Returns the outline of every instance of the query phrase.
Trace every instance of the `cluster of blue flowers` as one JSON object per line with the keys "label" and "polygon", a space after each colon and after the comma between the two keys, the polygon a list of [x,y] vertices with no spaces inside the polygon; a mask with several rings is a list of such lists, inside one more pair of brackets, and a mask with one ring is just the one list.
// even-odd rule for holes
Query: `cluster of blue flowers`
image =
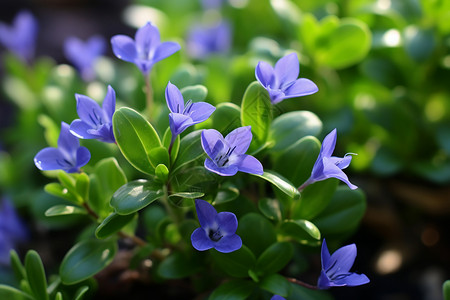
{"label": "cluster of blue flowers", "polygon": [[[108,143],[115,143],[112,121],[115,110],[116,96],[113,88],[109,86],[101,108],[95,100],[83,95],[76,94],[78,119],[69,124],[62,122],[57,148],[49,147],[41,150],[34,158],[36,166],[41,170],[63,170],[69,173],[80,172],[80,168],[89,162],[90,154],[87,148],[80,146],[79,139],[95,139]],[[252,140],[252,132],[250,126],[236,128],[225,137],[215,129],[204,129],[201,134],[201,144],[207,156],[203,166],[208,170],[222,176],[234,176],[238,171],[258,175],[264,174],[263,166],[259,160],[251,155],[246,154]],[[242,240],[236,233],[238,222],[236,215],[230,212],[219,212],[207,201],[196,199],[195,206],[200,227],[191,234],[192,246],[201,252],[213,248],[220,252],[227,253],[235,251],[242,247]],[[146,78],[154,64],[180,50],[180,45],[175,42],[161,42],[158,29],[150,22],[137,30],[134,39],[124,35],[117,35],[111,38],[112,52],[120,59],[135,64]],[[274,67],[263,61],[258,63],[255,70],[256,79],[267,91],[274,105],[286,99],[313,94],[318,91],[318,87],[309,79],[299,77],[299,63],[297,54],[291,53],[278,60]],[[336,286],[354,286],[368,283],[369,279],[363,274],[356,274],[349,271],[356,257],[356,248],[354,244],[342,247],[330,256],[325,240],[323,240],[321,253],[322,261],[322,269],[317,285],[321,290]],[[207,120],[216,109],[210,103],[185,101],[179,89],[169,81],[164,93],[169,111],[169,121],[172,137],[169,148],[169,153],[177,137],[189,127]],[[352,156],[348,154],[341,158],[332,156],[336,144],[337,132],[335,128],[325,138],[309,178],[298,188],[300,192],[309,185],[332,177],[341,180],[352,189],[356,189],[342,170],[349,166]],[[0,42],[28,61],[32,55],[32,42],[36,28],[35,21],[29,13],[22,13],[16,19],[12,28],[0,23]],[[85,81],[93,77],[92,63],[104,52],[104,40],[95,36],[85,43],[75,38],[69,39],[64,47],[66,55],[77,67]],[[193,56],[203,57],[208,52],[223,48],[216,45],[214,40],[206,36],[229,35],[228,25],[222,25],[206,31],[195,30],[191,34]],[[285,298],[276,295],[271,298],[277,300]],[[21,36],[12,42],[14,35]],[[28,31],[28,36],[22,35]]]}

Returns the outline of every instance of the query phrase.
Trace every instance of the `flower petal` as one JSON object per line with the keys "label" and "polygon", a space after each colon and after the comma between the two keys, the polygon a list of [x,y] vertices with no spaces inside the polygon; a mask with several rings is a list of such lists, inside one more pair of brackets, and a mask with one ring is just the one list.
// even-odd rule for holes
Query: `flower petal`
{"label": "flower petal", "polygon": [[318,88],[316,84],[310,80],[305,78],[300,78],[295,81],[295,83],[290,86],[284,91],[285,93],[285,98],[290,98],[303,96],[313,94],[317,92]]}
{"label": "flower petal", "polygon": [[139,58],[150,60],[154,52],[160,43],[160,36],[158,28],[153,25],[148,21],[144,26],[138,29],[135,35],[135,43]]}
{"label": "flower petal", "polygon": [[296,80],[299,74],[299,63],[298,58],[296,53],[292,53],[283,57],[275,63],[274,72],[275,76],[278,82],[278,87],[282,89],[284,85],[288,84]]}
{"label": "flower petal", "polygon": [[222,237],[218,242],[214,243],[214,248],[218,251],[224,253],[229,253],[237,250],[241,248],[242,246],[242,241],[240,237],[236,234],[228,236],[226,236]]}
{"label": "flower petal", "polygon": [[94,135],[87,132],[90,130],[93,128],[90,125],[79,119],[76,119],[71,123],[70,128],[70,132],[75,136],[82,139],[96,139],[98,135]]}
{"label": "flower petal", "polygon": [[217,130],[211,129],[207,129],[202,131],[201,136],[201,143],[204,150],[208,156],[212,159],[214,159],[218,152],[223,149],[225,142],[223,137]]}
{"label": "flower petal", "polygon": [[216,108],[212,105],[208,103],[204,102],[198,102],[192,104],[191,113],[190,115],[195,124],[200,123],[208,119],[213,112],[214,112]]}
{"label": "flower petal", "polygon": [[230,212],[221,212],[217,214],[217,220],[220,230],[220,231],[224,237],[227,236],[235,234],[236,231],[238,226],[238,222],[235,214]]}
{"label": "flower petal", "polygon": [[213,242],[207,235],[204,229],[202,228],[198,228],[192,233],[191,237],[191,241],[192,245],[196,250],[200,251],[204,251],[213,248],[214,243]]}
{"label": "flower petal", "polygon": [[266,89],[267,87],[278,88],[274,86],[275,76],[273,68],[267,62],[261,61],[260,63],[259,61],[255,69],[255,73],[256,79],[261,83],[262,87],[263,85]]}
{"label": "flower petal", "polygon": [[330,266],[325,270],[328,276],[332,279],[337,275],[342,274],[348,273],[351,267],[353,266],[357,253],[356,244],[352,244],[340,248],[333,253],[330,258]]}
{"label": "flower petal", "polygon": [[358,187],[350,182],[346,174],[328,158],[324,156],[323,160],[324,166],[322,179],[316,179],[319,180],[323,180],[327,178],[332,178],[330,177],[336,178],[342,181],[348,185],[350,189],[357,189]]}
{"label": "flower petal", "polygon": [[116,101],[116,94],[113,88],[109,85],[108,88],[107,93],[103,101],[102,108],[108,119],[109,120],[105,120],[106,122],[111,123],[112,123],[112,118],[115,111]]}
{"label": "flower petal", "polygon": [[322,243],[321,252],[321,258],[322,268],[323,270],[327,269],[330,264],[330,260],[331,256],[327,247],[327,245],[325,239],[324,239]]}
{"label": "flower petal", "polygon": [[337,131],[335,127],[326,137],[325,137],[322,143],[321,149],[320,152],[319,157],[331,157],[332,154],[335,148],[337,136]]}
{"label": "flower petal", "polygon": [[232,148],[236,147],[233,153],[237,155],[245,153],[250,145],[252,139],[251,126],[244,126],[246,127],[241,127],[237,128],[231,132],[225,137],[225,141],[227,145],[231,148]]}
{"label": "flower petal", "polygon": [[77,149],[76,156],[76,167],[79,168],[87,164],[89,161],[91,157],[91,155],[89,151],[86,147],[80,147]]}
{"label": "flower petal", "polygon": [[74,157],[73,156],[73,155],[78,147],[80,146],[79,139],[70,133],[70,127],[67,123],[63,122],[61,122],[61,129],[57,144],[58,144],[58,148],[61,153],[66,159]]}
{"label": "flower petal", "polygon": [[364,274],[349,273],[344,276],[341,277],[343,278],[333,280],[334,283],[338,286],[357,286],[369,283],[370,281],[368,277]]}
{"label": "flower petal", "polygon": [[286,98],[284,92],[278,89],[274,90],[270,88],[266,89],[268,90],[270,96],[271,102],[274,105],[282,101]]}
{"label": "flower petal", "polygon": [[134,62],[137,57],[137,53],[135,43],[133,39],[128,36],[122,35],[116,35],[111,38],[111,43],[113,52],[115,56],[122,60],[135,63]]}
{"label": "flower petal", "polygon": [[205,161],[204,165],[206,169],[207,169],[210,171],[222,176],[231,176],[235,175],[238,171],[238,167],[235,165],[231,165],[227,167],[223,167],[221,168],[216,165],[211,159],[207,158]]}
{"label": "flower petal", "polygon": [[198,199],[195,200],[195,205],[199,222],[202,228],[206,230],[210,228],[216,230],[218,226],[216,219],[217,213],[213,206],[209,203],[206,201]]}
{"label": "flower petal", "polygon": [[184,100],[182,95],[179,89],[173,84],[169,81],[169,82],[165,90],[165,95],[166,101],[170,111],[174,113],[182,113],[184,109]]}
{"label": "flower petal", "polygon": [[335,286],[333,283],[323,270],[322,270],[318,279],[317,285],[319,289],[328,289],[333,286]]}
{"label": "flower petal", "polygon": [[168,42],[164,42],[160,44],[159,45],[156,49],[153,55],[152,59],[153,63],[155,63],[170,56],[175,53],[181,49],[181,47],[178,43],[169,41]]}
{"label": "flower petal", "polygon": [[262,164],[261,164],[259,160],[254,157],[250,155],[241,155],[240,161],[238,165],[238,170],[242,172],[259,175],[261,175],[264,173]]}
{"label": "flower petal", "polygon": [[353,157],[349,154],[348,154],[341,158],[337,157],[332,157],[328,158],[329,161],[335,164],[338,168],[343,169],[347,168],[351,162],[352,158]]}
{"label": "flower petal", "polygon": [[56,148],[51,147],[47,147],[39,151],[34,158],[34,162],[37,168],[44,171],[61,169],[73,167],[72,166],[71,162],[65,161],[65,159],[61,152]]}
{"label": "flower petal", "polygon": [[171,131],[173,136],[179,135],[181,133],[190,126],[194,125],[194,123],[190,117],[179,113],[170,113],[169,116],[169,123]]}
{"label": "flower petal", "polygon": [[80,119],[89,125],[93,128],[95,128],[99,125],[103,124],[107,121],[106,116],[104,112],[96,101],[84,95],[76,94],[75,93],[75,97],[77,101],[77,112]]}

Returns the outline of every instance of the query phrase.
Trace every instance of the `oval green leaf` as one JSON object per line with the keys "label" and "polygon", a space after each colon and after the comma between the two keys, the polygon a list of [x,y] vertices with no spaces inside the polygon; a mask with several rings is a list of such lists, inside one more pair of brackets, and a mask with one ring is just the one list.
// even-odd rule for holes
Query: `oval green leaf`
{"label": "oval green leaf", "polygon": [[206,98],[208,91],[206,87],[202,85],[196,85],[192,86],[189,86],[185,87],[180,90],[185,101],[192,100],[193,102],[204,101]]}
{"label": "oval green leaf", "polygon": [[260,288],[261,288],[273,294],[279,295],[283,297],[287,297],[290,293],[291,289],[291,286],[288,280],[284,277],[278,274],[272,274],[268,276],[263,278],[259,284]]}
{"label": "oval green leaf", "polygon": [[114,135],[120,150],[126,159],[137,169],[142,172],[152,175],[154,174],[155,164],[154,165],[149,157],[150,151],[154,148],[162,146],[157,133],[150,123],[136,111],[129,108],[124,107],[119,109],[114,113],[113,122]]}
{"label": "oval green leaf", "polygon": [[197,130],[188,134],[180,140],[180,150],[178,154],[177,158],[174,164],[172,174],[175,174],[180,168],[204,155],[204,151],[201,145],[201,130]]}
{"label": "oval green leaf", "polygon": [[0,299],[15,300],[34,300],[34,298],[23,292],[22,291],[6,285],[0,284]]}
{"label": "oval green leaf", "polygon": [[244,245],[239,249],[229,253],[222,253],[212,249],[211,254],[212,258],[219,268],[229,275],[236,278],[243,278],[248,277],[249,270],[253,269],[255,265],[256,260],[255,256],[249,248]]}
{"label": "oval green leaf", "polygon": [[211,300],[244,300],[253,293],[254,288],[255,290],[255,285],[252,281],[238,280],[232,280],[227,282],[226,282],[221,285],[215,289],[208,299]]}
{"label": "oval green leaf", "polygon": [[276,233],[274,227],[271,222],[261,215],[257,213],[248,213],[242,217],[239,221],[239,225],[237,231],[237,233],[241,238],[244,244],[257,256],[258,256],[267,248],[272,244],[276,242]]}
{"label": "oval green leaf", "polygon": [[263,174],[264,175],[254,175],[261,178],[262,178],[276,186],[279,189],[290,197],[294,199],[296,199],[300,198],[300,194],[297,188],[291,184],[288,180],[284,178],[280,175],[273,171],[267,170],[265,170]]}
{"label": "oval green leaf", "polygon": [[300,243],[300,244],[311,245],[315,246],[320,244],[321,234],[319,230],[312,222],[305,220],[287,220],[281,225],[280,230],[283,235],[292,239]]}
{"label": "oval green leaf", "polygon": [[102,223],[96,228],[95,233],[96,237],[100,239],[103,239],[108,237],[118,232],[135,218],[136,214],[120,215],[116,213],[111,213],[108,217],[104,219]]}
{"label": "oval green leaf", "polygon": [[135,180],[137,181],[132,181],[124,185],[117,190],[112,197],[110,205],[115,208],[117,213],[121,215],[126,215],[131,214],[145,207],[154,201],[162,197],[164,194],[161,183],[155,181],[139,180]]}
{"label": "oval green leaf", "polygon": [[269,94],[266,90],[259,82],[255,81],[249,85],[244,94],[241,106],[241,122],[242,126],[246,126],[250,125],[252,130],[253,136],[250,148],[250,152],[262,146],[266,142],[269,132],[270,125],[272,120],[272,105]]}
{"label": "oval green leaf", "polygon": [[67,205],[58,205],[51,207],[45,211],[45,216],[49,217],[56,216],[66,215],[81,214],[87,214],[86,210],[80,207]]}
{"label": "oval green leaf", "polygon": [[25,268],[29,285],[32,292],[36,299],[43,300],[48,300],[49,298],[47,292],[47,281],[45,275],[44,267],[39,255],[35,250],[31,250],[27,252],[25,259]]}
{"label": "oval green leaf", "polygon": [[267,275],[275,273],[283,269],[286,265],[291,259],[294,253],[294,249],[291,243],[285,242],[278,242],[273,244],[262,253],[256,262],[256,266],[255,271],[260,275]]}
{"label": "oval green leaf", "polygon": [[85,240],[73,246],[65,256],[60,267],[60,275],[62,283],[71,285],[82,281],[94,275],[111,263],[117,251],[117,243],[113,240]]}

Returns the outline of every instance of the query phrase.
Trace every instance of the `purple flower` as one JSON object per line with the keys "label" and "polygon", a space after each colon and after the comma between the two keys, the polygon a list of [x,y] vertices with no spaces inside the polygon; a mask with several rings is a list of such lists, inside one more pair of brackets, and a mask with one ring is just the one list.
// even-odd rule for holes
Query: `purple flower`
{"label": "purple flower", "polygon": [[211,204],[203,200],[195,199],[195,205],[199,222],[201,227],[194,230],[191,236],[191,241],[194,248],[199,251],[204,251],[213,248],[220,252],[227,253],[240,249],[242,246],[242,239],[235,233],[238,226],[238,222],[235,214],[228,212],[222,212],[218,213]]}
{"label": "purple flower", "polygon": [[34,16],[29,11],[21,11],[15,17],[11,26],[4,23],[0,22],[0,43],[4,45],[5,47],[25,61],[30,61],[34,55],[35,44],[38,30],[38,23]]}
{"label": "purple flower", "polygon": [[85,42],[75,37],[70,37],[64,41],[64,53],[66,57],[79,71],[83,80],[88,81],[94,79],[95,75],[94,70],[94,64],[99,57],[105,52],[106,44],[105,39],[100,36],[93,36]]}
{"label": "purple flower", "polygon": [[227,1],[228,0],[202,0],[201,2],[204,9],[219,9],[222,7],[223,3]]}
{"label": "purple flower", "polygon": [[62,121],[60,134],[58,140],[58,148],[49,147],[45,148],[38,152],[34,159],[36,167],[41,170],[56,170],[60,169],[69,173],[78,172],[79,168],[87,164],[90,159],[91,155],[88,149],[80,146],[79,139],[70,133],[68,124]]}
{"label": "purple flower", "polygon": [[371,282],[366,275],[353,273],[349,271],[353,264],[356,257],[357,251],[355,244],[345,246],[339,249],[330,256],[325,240],[324,239],[321,250],[322,270],[317,284],[320,289],[326,289],[337,286],[356,286],[365,284]]}
{"label": "purple flower", "polygon": [[278,295],[274,295],[270,300],[286,300],[286,299]]}
{"label": "purple flower", "polygon": [[29,236],[28,230],[23,222],[19,217],[16,212],[10,200],[5,197],[0,200],[0,264],[9,264],[9,254],[10,250],[14,248],[17,243],[25,242]]}
{"label": "purple flower", "polygon": [[298,54],[292,53],[283,57],[276,63],[274,69],[267,63],[262,61],[256,66],[255,73],[257,79],[261,84],[269,93],[272,104],[278,103],[285,99],[308,95],[318,92],[318,87],[311,80],[304,78],[297,79],[299,72],[299,63],[297,55]]}
{"label": "purple flower", "polygon": [[175,42],[160,42],[160,35],[157,28],[149,22],[147,24],[137,30],[134,41],[131,37],[123,35],[117,35],[112,37],[111,40],[112,48],[114,53],[118,58],[135,64],[146,77],[151,69],[153,64],[177,52],[181,48],[179,44]]}
{"label": "purple flower", "polygon": [[352,157],[350,154],[347,154],[342,158],[331,156],[335,148],[337,133],[335,128],[324,138],[320,152],[318,157],[314,165],[310,178],[298,188],[302,191],[306,186],[313,183],[317,181],[321,181],[330,178],[336,178],[344,182],[352,189],[356,189],[358,187],[350,183],[346,174],[341,170],[348,167],[351,161]]}
{"label": "purple flower", "polygon": [[233,176],[239,171],[252,174],[263,175],[263,166],[255,157],[245,154],[252,140],[251,126],[247,126],[238,128],[229,133],[225,138],[216,130],[213,129],[203,130],[201,136],[201,141],[203,149],[209,157],[204,161],[205,168],[222,176]]}
{"label": "purple flower", "polygon": [[165,91],[166,102],[170,111],[169,117],[170,127],[172,134],[172,140],[186,129],[195,124],[200,123],[208,119],[210,115],[215,111],[215,107],[208,103],[204,102],[198,102],[194,103],[189,99],[185,105],[183,96],[177,87],[169,82]]}
{"label": "purple flower", "polygon": [[225,53],[229,51],[231,43],[231,30],[230,26],[228,22],[223,21],[218,23],[211,27],[208,27],[200,25],[194,26],[190,31],[188,35],[187,42],[187,50],[191,57],[198,59],[204,59],[215,53]]}
{"label": "purple flower", "polygon": [[103,102],[102,108],[92,99],[86,96],[78,94],[74,95],[77,101],[77,113],[80,118],[73,121],[70,126],[70,132],[78,138],[87,139],[96,139],[103,142],[115,143],[112,124],[112,118],[115,111],[115,106],[116,98],[114,89],[110,86],[108,86],[108,90]]}

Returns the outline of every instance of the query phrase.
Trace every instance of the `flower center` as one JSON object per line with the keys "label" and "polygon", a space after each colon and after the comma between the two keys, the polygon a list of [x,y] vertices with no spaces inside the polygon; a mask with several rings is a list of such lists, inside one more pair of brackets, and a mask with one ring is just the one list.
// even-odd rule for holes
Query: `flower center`
{"label": "flower center", "polygon": [[98,127],[103,124],[103,122],[101,116],[98,115],[94,109],[93,109],[91,114],[89,114],[90,120],[91,118],[92,123]]}
{"label": "flower center", "polygon": [[208,235],[211,240],[215,242],[218,242],[223,236],[220,231],[220,228],[215,231],[211,229],[209,231]]}
{"label": "flower center", "polygon": [[228,148],[228,149],[225,154],[224,151],[221,152],[215,157],[214,162],[215,162],[217,166],[222,167],[226,166],[229,161],[229,159],[231,155],[236,148],[236,146],[232,147],[234,148]]}

